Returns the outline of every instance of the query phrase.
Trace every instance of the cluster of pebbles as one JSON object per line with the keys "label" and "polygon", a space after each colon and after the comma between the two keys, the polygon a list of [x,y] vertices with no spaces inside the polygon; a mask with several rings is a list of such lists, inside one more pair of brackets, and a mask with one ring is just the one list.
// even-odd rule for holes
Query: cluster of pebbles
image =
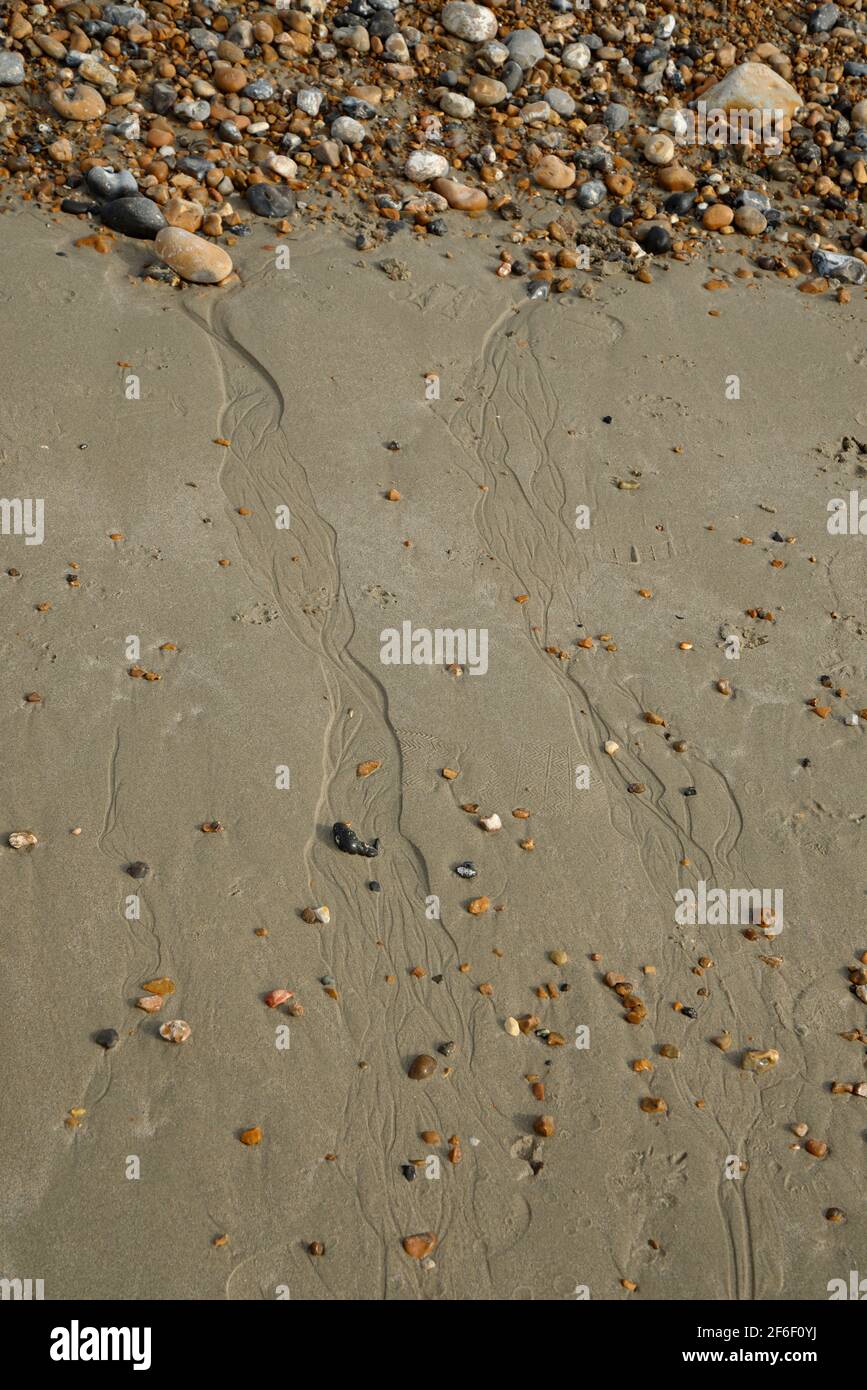
{"label": "cluster of pebbles", "polygon": [[[572,284],[564,270],[620,267],[648,279],[647,257],[712,254],[728,235],[745,239],[763,270],[805,275],[814,293],[866,280],[864,190],[867,185],[867,22],[861,3],[710,6],[695,0],[510,0],[490,7],[456,0],[401,4],[399,0],[283,0],[261,7],[243,0],[142,0],[135,4],[10,0],[0,15],[0,188],[106,227],[90,244],[108,251],[115,233],[151,241],[165,272],[198,283],[222,283],[234,269],[229,249],[257,217],[271,219],[282,234],[303,221],[338,218],[354,232],[359,249],[371,249],[400,233],[448,236],[454,212],[474,218],[497,214],[510,223],[508,242],[536,241],[533,213],[555,211],[553,255],[535,265],[531,293]],[[740,112],[780,112],[771,140],[745,139]],[[729,116],[692,141],[700,102]],[[498,274],[522,273],[521,259],[507,254]]]}

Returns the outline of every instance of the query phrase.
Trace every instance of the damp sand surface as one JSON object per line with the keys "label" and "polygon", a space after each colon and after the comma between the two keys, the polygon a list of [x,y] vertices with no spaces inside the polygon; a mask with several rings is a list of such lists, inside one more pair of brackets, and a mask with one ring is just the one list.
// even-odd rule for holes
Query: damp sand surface
{"label": "damp sand surface", "polygon": [[[0,492],[45,501],[44,544],[3,536],[2,591],[4,1056],[2,1273],[44,1279],[46,1299],[551,1299],[812,1299],[865,1263],[865,1102],[829,1085],[865,1080],[865,1043],[839,1036],[867,1026],[847,973],[863,950],[863,731],[843,719],[867,704],[864,537],[828,535],[827,501],[864,485],[867,433],[862,291],[844,306],[768,276],[738,281],[735,252],[717,259],[729,290],[708,293],[706,268],[671,264],[648,285],[603,276],[593,290],[531,303],[521,282],[496,278],[496,240],[471,223],[455,254],[405,238],[364,257],[338,231],[313,230],[292,240],[290,269],[275,269],[274,234],[260,225],[234,252],[240,282],[220,291],[141,283],[148,246],[120,241],[106,257],[72,244],[80,229],[25,210],[2,218],[9,275],[2,292]],[[678,924],[674,894],[697,885],[784,893],[783,930],[771,939],[740,924]],[[486,672],[381,662],[383,631],[485,631]],[[330,834],[339,819],[384,848],[374,860],[339,853]],[[157,1016],[134,1008],[145,982],[165,975],[176,989]],[[647,1011],[635,1027],[602,976],[620,971]],[[564,1041],[508,1034],[505,1020],[529,1015]],[[439,1238],[433,1253],[415,1261],[400,1242],[425,1231]],[[746,1049],[780,1052],[768,1073],[741,1070]],[[188,1021],[193,1036],[174,1047],[157,1030],[172,1017]],[[813,1159],[789,1128],[798,1121],[830,1149]],[[438,1073],[419,1082],[406,1075],[417,1054],[434,1055]],[[277,987],[292,991],[303,1017],[262,1002]],[[9,831],[36,833],[31,852],[5,847]],[[302,909],[326,904],[331,924],[305,923]],[[409,275],[391,280],[377,264],[393,254]],[[488,834],[463,804],[504,822]],[[106,1027],[121,1035],[109,1052],[92,1041]],[[554,1119],[552,1139],[532,1134],[540,1114]],[[467,858],[480,870],[470,883],[453,872]]]}

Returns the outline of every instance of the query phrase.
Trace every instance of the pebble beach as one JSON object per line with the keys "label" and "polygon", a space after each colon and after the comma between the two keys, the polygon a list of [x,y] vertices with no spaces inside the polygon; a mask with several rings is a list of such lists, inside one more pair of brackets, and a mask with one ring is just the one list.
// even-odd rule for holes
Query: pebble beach
{"label": "pebble beach", "polygon": [[867,1270],[867,940],[862,889],[867,527],[867,13],[860,3],[757,6],[619,0],[251,5],[159,0],[134,5],[13,2],[0,9],[0,378],[0,592],[2,596],[4,1051],[0,1279],[43,1279],[46,1300],[803,1301],[847,1297]]}

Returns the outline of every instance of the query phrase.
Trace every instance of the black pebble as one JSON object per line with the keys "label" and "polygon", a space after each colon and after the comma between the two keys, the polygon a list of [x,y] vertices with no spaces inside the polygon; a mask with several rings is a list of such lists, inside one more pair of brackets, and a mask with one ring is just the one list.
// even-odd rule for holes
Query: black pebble
{"label": "black pebble", "polygon": [[613,420],[613,417],[609,415],[602,417],[602,422],[606,424],[611,424]]}
{"label": "black pebble", "polygon": [[416,1170],[414,1165],[410,1164],[403,1164],[401,1170],[404,1177],[408,1182],[414,1181],[416,1177]]}
{"label": "black pebble", "polygon": [[135,861],[127,866],[126,872],[132,879],[140,880],[145,878],[149,872],[149,866],[142,861]]}
{"label": "black pebble", "polygon": [[470,879],[477,876],[478,870],[472,861],[464,861],[455,867],[455,873],[459,876],[466,879]]}
{"label": "black pebble", "polygon": [[683,795],[689,797],[697,795],[697,789],[693,787],[689,787],[684,789],[683,790]]}
{"label": "black pebble", "polygon": [[656,225],[651,225],[636,237],[643,250],[650,254],[658,254],[670,251],[672,244],[672,240],[668,231],[663,227]]}
{"label": "black pebble", "polygon": [[349,824],[342,822],[336,822],[331,829],[336,846],[343,852],[370,858],[378,855],[380,851],[380,843],[378,838],[368,844],[361,840]]}
{"label": "black pebble", "polygon": [[375,893],[378,893],[382,891],[380,882],[373,880],[368,883],[369,890]]}
{"label": "black pebble", "polygon": [[452,1056],[456,1049],[456,1043],[453,1041],[447,1041],[439,1046],[438,1051],[440,1054],[448,1058]]}
{"label": "black pebble", "polygon": [[116,1029],[110,1028],[98,1031],[93,1037],[93,1041],[105,1050],[109,1050],[115,1047],[119,1041],[119,1035]]}
{"label": "black pebble", "polygon": [[801,766],[804,768],[810,768],[812,765],[811,759],[806,757],[801,759]]}
{"label": "black pebble", "polygon": [[697,1018],[697,1012],[693,1007],[685,1006],[681,1009],[681,1013],[688,1018],[693,1020]]}

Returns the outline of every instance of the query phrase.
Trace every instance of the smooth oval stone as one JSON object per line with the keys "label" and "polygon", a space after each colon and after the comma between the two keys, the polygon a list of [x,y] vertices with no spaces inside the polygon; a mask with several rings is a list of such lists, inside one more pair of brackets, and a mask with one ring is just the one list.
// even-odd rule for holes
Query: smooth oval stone
{"label": "smooth oval stone", "polygon": [[138,195],[119,198],[105,204],[101,210],[101,218],[104,225],[125,235],[140,239],[153,239],[165,225],[165,218],[160,208],[146,196]]}
{"label": "smooth oval stone", "polygon": [[481,74],[474,74],[468,86],[468,96],[475,102],[477,106],[486,107],[496,106],[505,101],[509,94],[506,84],[500,80]]}
{"label": "smooth oval stone", "polygon": [[669,192],[682,192],[690,190],[695,187],[696,180],[691,171],[681,165],[671,165],[660,167],[657,176],[657,181],[660,187]]}
{"label": "smooth oval stone", "polygon": [[466,119],[472,116],[475,110],[475,102],[469,97],[457,92],[446,92],[440,102],[440,108],[445,114],[458,119]]}
{"label": "smooth oval stone", "polygon": [[576,174],[574,167],[566,164],[555,155],[545,155],[536,165],[533,170],[533,179],[538,186],[550,190],[566,190],[575,182]]}
{"label": "smooth oval stone", "polygon": [[410,153],[406,161],[404,172],[407,178],[416,183],[422,184],[448,175],[449,163],[445,157],[435,152],[427,150],[417,150]]}
{"label": "smooth oval stone", "polygon": [[100,93],[94,88],[85,84],[76,84],[70,89],[55,89],[50,96],[51,105],[58,114],[67,120],[86,121],[98,119],[104,115],[106,108],[105,103]]}
{"label": "smooth oval stone", "polygon": [[567,119],[574,115],[576,104],[574,98],[561,88],[549,88],[545,93],[545,98],[552,109],[559,115]]}
{"label": "smooth oval stone", "polygon": [[99,166],[90,169],[87,173],[86,180],[89,188],[97,195],[109,200],[138,195],[138,187],[132,174],[127,169],[117,172],[109,167]]}
{"label": "smooth oval stone", "polygon": [[521,29],[513,31],[508,37],[506,43],[511,59],[515,62],[525,71],[531,70],[545,55],[545,46],[540,36],[534,29]]}
{"label": "smooth oval stone", "polygon": [[354,146],[361,145],[367,137],[367,133],[364,127],[359,121],[348,115],[344,115],[337,118],[331,125],[331,134],[332,138],[339,140],[346,144]]}
{"label": "smooth oval stone", "polygon": [[414,1058],[408,1070],[409,1077],[414,1080],[422,1080],[427,1079],[435,1073],[437,1069],[437,1064],[436,1059],[426,1054],[420,1054]]}
{"label": "smooth oval stone", "polygon": [[667,229],[658,224],[651,224],[636,232],[636,239],[641,247],[649,254],[661,254],[671,250],[672,238]]}
{"label": "smooth oval stone", "polygon": [[566,68],[579,71],[586,69],[591,60],[591,50],[585,42],[577,42],[568,45],[564,48],[561,61]]}
{"label": "smooth oval stone", "polygon": [[671,137],[662,131],[650,136],[645,143],[643,151],[644,157],[651,163],[658,166],[670,165],[675,155],[675,146]]}
{"label": "smooth oval stone", "polygon": [[246,192],[246,199],[253,212],[260,216],[270,218],[282,218],[290,215],[295,211],[296,197],[292,191],[270,183],[257,183],[249,186]]}
{"label": "smooth oval stone", "polygon": [[609,104],[603,113],[602,120],[609,131],[615,132],[623,128],[629,120],[629,109],[623,104],[614,102]]}
{"label": "smooth oval stone", "polygon": [[493,11],[487,7],[459,0],[450,0],[442,9],[441,22],[448,33],[468,41],[479,43],[495,37],[498,29],[498,21]]}
{"label": "smooth oval stone", "polygon": [[449,178],[438,178],[432,182],[432,190],[445,198],[450,207],[466,212],[483,211],[488,207],[488,198],[481,189],[469,187]]}
{"label": "smooth oval stone", "polygon": [[158,233],[155,242],[155,249],[161,260],[185,280],[197,284],[219,284],[231,274],[233,267],[231,257],[225,249],[177,226],[168,226]]}
{"label": "smooth oval stone", "polygon": [[748,236],[760,235],[767,227],[767,220],[759,209],[749,204],[745,204],[735,210],[734,217],[734,223],[737,230]]}
{"label": "smooth oval stone", "polygon": [[580,185],[576,191],[575,200],[577,205],[583,209],[589,209],[598,205],[604,200],[607,190],[605,184],[598,180],[590,179]]}

